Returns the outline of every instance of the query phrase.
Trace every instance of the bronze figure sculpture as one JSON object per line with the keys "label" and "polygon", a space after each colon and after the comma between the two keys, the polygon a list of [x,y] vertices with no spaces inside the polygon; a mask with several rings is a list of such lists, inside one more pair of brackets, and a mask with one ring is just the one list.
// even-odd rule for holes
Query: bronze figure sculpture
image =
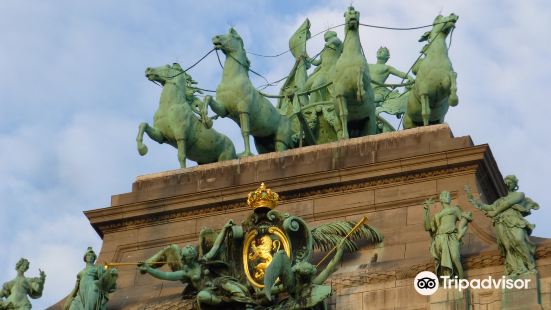
{"label": "bronze figure sculpture", "polygon": [[32,305],[27,296],[31,297],[33,300],[41,297],[43,292],[46,275],[42,270],[39,270],[40,276],[35,278],[28,278],[23,275],[29,268],[29,261],[22,257],[16,264],[17,275],[14,279],[3,284],[0,290],[0,309],[5,310],[28,310],[32,308]]}
{"label": "bronze figure sculpture", "polygon": [[116,290],[116,281],[118,277],[118,270],[113,268],[105,270],[103,266],[94,264],[97,257],[91,247],[88,247],[84,255],[83,259],[87,266],[77,274],[77,280],[74,288],[67,299],[64,306],[64,310],[86,310],[90,309],[107,310],[108,295]]}
{"label": "bronze figure sculpture", "polygon": [[468,223],[472,220],[472,214],[469,212],[462,212],[458,205],[451,205],[451,195],[447,190],[440,193],[440,203],[442,206],[442,210],[435,214],[431,219],[429,210],[433,203],[430,199],[424,202],[424,229],[430,233],[431,239],[430,253],[435,260],[435,268],[437,276],[448,276],[452,278],[456,276],[463,279],[464,275],[461,259],[460,250],[462,239],[466,232]]}
{"label": "bronze figure sculpture", "polygon": [[474,207],[483,211],[486,215],[492,219],[495,231],[499,249],[505,260],[505,275],[521,275],[528,272],[535,272],[536,265],[534,256],[536,247],[529,237],[536,226],[528,222],[524,217],[531,214],[531,210],[539,210],[539,205],[523,193],[518,191],[518,179],[513,175],[508,175],[503,179],[508,191],[507,195],[498,199],[493,204],[486,204],[473,196],[469,187],[465,188],[470,202]]}
{"label": "bronze figure sculpture", "polygon": [[[331,292],[331,287],[322,283],[338,268],[344,251],[352,252],[358,249],[354,241],[359,240],[376,243],[382,242],[383,238],[379,232],[365,223],[367,217],[355,225],[349,221],[338,221],[311,228],[299,217],[280,213],[275,210],[279,199],[278,195],[263,184],[248,196],[247,203],[253,211],[239,226],[230,219],[218,233],[208,227],[201,230],[198,248],[189,245],[181,249],[176,245],[167,246],[143,262],[139,263],[140,271],[164,280],[181,281],[187,285],[183,293],[185,298],[193,297],[201,309],[221,308],[228,309],[315,309],[323,304]],[[333,259],[318,274],[316,267],[310,262],[314,248],[331,253],[336,250]],[[156,269],[167,263],[172,271],[164,272]],[[284,295],[290,295],[291,299],[285,299]],[[278,276],[283,282],[277,283]]]}

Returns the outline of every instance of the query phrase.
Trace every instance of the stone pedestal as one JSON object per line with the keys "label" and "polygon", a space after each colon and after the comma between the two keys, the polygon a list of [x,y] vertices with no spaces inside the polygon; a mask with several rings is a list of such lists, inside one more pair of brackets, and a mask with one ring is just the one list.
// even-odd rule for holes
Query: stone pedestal
{"label": "stone pedestal", "polygon": [[[135,262],[144,260],[168,244],[195,244],[202,227],[221,228],[229,218],[239,223],[251,212],[246,205],[247,194],[263,182],[282,197],[278,210],[300,216],[312,226],[339,220],[358,220],[367,214],[369,224],[379,229],[385,238],[384,244],[376,246],[361,246],[358,252],[345,255],[341,268],[329,280],[335,292],[329,303],[331,309],[429,309],[453,304],[462,307],[459,296],[455,294],[430,298],[417,294],[413,287],[413,279],[418,272],[426,270],[434,271],[434,264],[429,252],[429,235],[423,228],[423,200],[436,197],[443,189],[451,192],[454,203],[473,213],[474,218],[463,241],[462,255],[466,274],[475,276],[503,272],[503,263],[498,251],[491,221],[468,203],[463,189],[465,184],[491,202],[506,192],[501,176],[488,145],[474,145],[469,137],[454,137],[446,124],[366,137],[184,169],[170,171],[137,177],[131,192],[113,196],[110,207],[84,212],[103,241],[98,262]],[[183,286],[180,282],[163,281],[139,273],[134,266],[119,267],[118,290],[110,296],[109,309],[186,309],[192,301],[180,299]],[[533,238],[538,247],[538,264],[542,285],[542,304],[549,305],[551,298],[551,244],[548,240]],[[470,292],[473,309],[495,309],[501,305],[500,292],[487,297],[480,292]]]}
{"label": "stone pedestal", "polygon": [[452,288],[448,289],[440,288],[435,294],[431,295],[429,299],[430,305],[430,310],[467,310],[471,308],[470,299],[470,289],[460,291],[457,289]]}
{"label": "stone pedestal", "polygon": [[519,310],[523,309],[532,310],[539,310],[543,309],[541,302],[541,292],[539,278],[536,273],[530,273],[518,276],[510,276],[505,278],[514,281],[515,285],[518,281],[527,283],[528,285],[523,288],[519,288],[516,286],[512,288],[506,288],[502,290],[502,310]]}

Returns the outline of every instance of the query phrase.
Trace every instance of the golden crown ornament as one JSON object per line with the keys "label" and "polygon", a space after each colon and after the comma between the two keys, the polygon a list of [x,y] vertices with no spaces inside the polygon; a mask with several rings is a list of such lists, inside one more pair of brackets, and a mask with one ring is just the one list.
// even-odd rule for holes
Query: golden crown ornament
{"label": "golden crown ornament", "polygon": [[262,182],[259,188],[254,191],[248,194],[247,202],[248,206],[253,208],[253,210],[264,208],[274,209],[277,205],[279,199],[279,195],[277,193],[266,187],[266,185]]}

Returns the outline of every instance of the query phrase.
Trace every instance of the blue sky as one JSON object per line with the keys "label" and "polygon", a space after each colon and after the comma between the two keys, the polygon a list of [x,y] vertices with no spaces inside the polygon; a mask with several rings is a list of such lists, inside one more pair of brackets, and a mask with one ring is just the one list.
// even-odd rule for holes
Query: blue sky
{"label": "blue sky", "polygon": [[[81,211],[109,206],[110,195],[131,191],[131,184],[137,175],[178,168],[175,149],[146,140],[150,151],[145,158],[136,154],[135,139],[138,123],[150,121],[157,106],[160,89],[144,77],[145,68],[179,61],[185,68],[210,50],[212,36],[226,32],[231,25],[240,33],[249,51],[273,55],[287,49],[288,37],[307,16],[311,19],[313,33],[343,23],[342,14],[351,1],[231,1],[181,1],[133,1],[121,7],[113,1],[78,2],[74,1],[28,1],[4,0],[0,5],[0,152],[0,282],[7,281],[15,275],[14,264],[23,255],[31,260],[29,275],[37,275],[40,267],[48,274],[44,296],[33,303],[37,310],[51,305],[70,291],[78,271],[83,267],[82,254],[88,245],[100,250],[101,243]],[[407,1],[354,1],[363,23],[402,27],[430,24],[437,13],[460,15],[449,55],[458,74],[459,105],[449,111],[447,121],[456,136],[470,135],[476,144],[489,143],[503,175],[514,173],[519,177],[521,189],[541,205],[541,209],[529,219],[537,225],[534,235],[551,237],[549,202],[546,176],[551,175],[548,119],[551,112],[547,91],[551,80],[551,45],[548,32],[551,27],[551,5],[546,1],[435,1],[431,0]],[[417,41],[424,30],[402,32],[362,28],[362,42],[369,62],[375,62],[375,52],[382,44],[391,50],[390,64],[404,71],[410,67],[422,46]],[[292,66],[291,56],[287,54],[274,60],[250,56],[253,69],[274,80],[286,75]],[[211,56],[189,72],[202,88],[215,89],[222,74],[215,55]],[[228,120],[218,120],[214,126],[231,136],[239,153],[243,148],[237,126]],[[308,47],[311,56],[320,51],[322,36],[310,40]],[[256,86],[264,82],[251,75]],[[342,27],[336,30],[342,39]]]}

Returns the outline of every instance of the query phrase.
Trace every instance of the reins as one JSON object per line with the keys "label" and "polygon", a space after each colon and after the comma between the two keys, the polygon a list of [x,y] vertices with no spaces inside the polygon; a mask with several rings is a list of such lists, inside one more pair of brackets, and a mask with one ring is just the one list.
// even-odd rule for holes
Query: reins
{"label": "reins", "polygon": [[[258,88],[264,89],[268,87],[276,85],[289,77],[289,75],[272,82],[269,82],[265,76],[250,68],[250,65],[246,65],[229,53],[227,55],[248,71],[265,80],[267,82]],[[440,22],[432,24],[413,27],[392,27],[358,23],[361,26],[372,28],[389,30],[404,31],[416,30],[435,26],[439,24],[449,23],[449,21]],[[217,58],[221,68],[224,69],[217,49],[213,48],[205,54],[190,66],[176,74],[172,76],[163,76],[163,78],[171,79],[180,75],[195,67],[210,55],[214,51],[216,52]],[[266,55],[258,53],[244,51],[246,53],[259,57],[270,58],[276,58],[288,53],[291,49],[285,51],[274,55]],[[306,39],[307,41],[328,31],[345,25],[345,23],[330,27],[318,32]],[[270,98],[285,98],[290,96],[278,95],[271,95],[264,93],[257,89],[261,95]],[[306,91],[295,95],[302,95],[310,93],[330,85],[331,83],[326,84],[313,90]],[[406,76],[410,73],[413,68],[421,58],[423,54],[422,51],[411,67],[407,71]],[[187,86],[200,91],[215,93],[217,91],[191,86]],[[399,84],[383,84],[390,86],[404,86],[405,77],[402,80]],[[450,35],[450,41],[448,49],[451,47],[452,37],[454,28],[452,28]],[[430,40],[426,46],[427,50],[434,40]],[[323,52],[324,48],[311,59],[314,59]],[[151,81],[155,84],[162,87],[157,81]],[[387,94],[383,100],[388,99],[388,94]],[[398,127],[398,129],[402,122],[402,118]],[[343,44],[343,46],[346,40],[346,35]]]}

